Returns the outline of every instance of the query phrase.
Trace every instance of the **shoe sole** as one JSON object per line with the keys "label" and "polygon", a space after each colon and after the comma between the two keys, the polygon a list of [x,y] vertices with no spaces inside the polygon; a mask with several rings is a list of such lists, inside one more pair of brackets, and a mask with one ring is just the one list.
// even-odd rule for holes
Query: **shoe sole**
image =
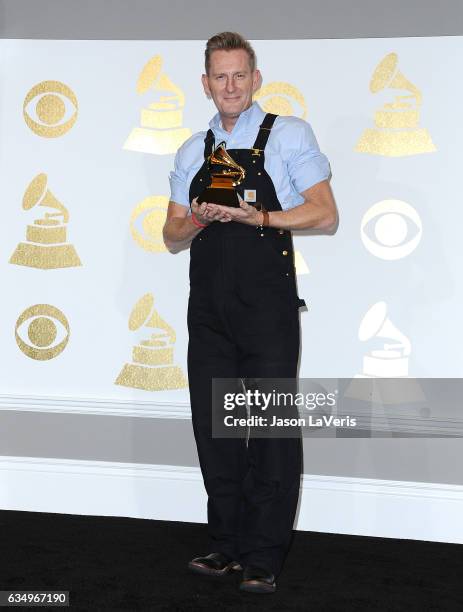
{"label": "shoe sole", "polygon": [[276,583],[269,584],[258,581],[247,581],[241,583],[239,589],[246,592],[259,593],[274,593],[276,590]]}
{"label": "shoe sole", "polygon": [[223,576],[227,574],[232,571],[242,571],[242,566],[236,563],[232,563],[226,566],[221,570],[214,569],[206,566],[199,563],[189,562],[188,567],[192,572],[197,573],[203,575],[219,577]]}

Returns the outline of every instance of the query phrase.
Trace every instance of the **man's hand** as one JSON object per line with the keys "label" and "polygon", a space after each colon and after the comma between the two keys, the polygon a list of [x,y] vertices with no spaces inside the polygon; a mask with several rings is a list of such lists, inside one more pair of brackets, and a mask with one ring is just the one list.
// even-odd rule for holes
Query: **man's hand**
{"label": "man's hand", "polygon": [[211,222],[205,215],[209,205],[206,201],[200,204],[197,203],[197,198],[194,198],[191,203],[191,209],[196,218],[199,223],[207,225]]}
{"label": "man's hand", "polygon": [[216,220],[223,222],[230,221],[231,217],[227,213],[228,207],[219,206],[215,204],[203,202],[199,206],[195,197],[192,201],[191,206],[192,211],[199,222],[207,225]]}
{"label": "man's hand", "polygon": [[223,222],[231,221],[231,220],[250,225],[259,225],[262,220],[262,216],[260,212],[257,211],[255,207],[250,205],[241,198],[239,194],[237,194],[238,196],[240,207],[238,208],[216,204],[208,203],[206,212],[204,214],[207,219],[215,220],[219,220]]}

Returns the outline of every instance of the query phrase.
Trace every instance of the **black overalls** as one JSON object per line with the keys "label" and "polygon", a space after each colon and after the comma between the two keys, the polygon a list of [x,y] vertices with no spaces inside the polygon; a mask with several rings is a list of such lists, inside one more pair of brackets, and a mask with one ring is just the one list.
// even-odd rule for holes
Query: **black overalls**
{"label": "black overalls", "polygon": [[[188,307],[188,371],[193,427],[201,469],[208,498],[208,529],[213,542],[212,551],[222,553],[240,561],[242,565],[256,565],[278,575],[290,542],[299,493],[302,455],[300,438],[253,438],[245,439],[213,438],[211,430],[211,378],[279,377],[296,378],[300,340],[298,307],[304,304],[297,294],[291,232],[267,227],[263,229],[241,223],[213,221],[192,240],[190,252],[190,291]],[[269,211],[282,210],[272,180],[264,168],[264,150],[276,115],[266,114],[253,148],[228,150],[233,159],[245,169],[247,175],[238,190],[242,198],[245,189],[256,189],[257,200]],[[190,202],[211,183],[207,160],[214,147],[214,134],[210,129],[205,138],[204,163],[191,182],[189,194]]]}

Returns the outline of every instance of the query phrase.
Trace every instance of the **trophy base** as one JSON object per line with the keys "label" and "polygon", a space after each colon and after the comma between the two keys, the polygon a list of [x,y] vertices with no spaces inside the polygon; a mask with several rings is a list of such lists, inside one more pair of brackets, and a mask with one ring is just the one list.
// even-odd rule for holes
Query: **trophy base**
{"label": "trophy base", "polygon": [[126,363],[116,379],[115,384],[127,387],[150,391],[170,390],[186,388],[188,383],[180,367],[176,366],[154,367],[149,367],[137,364]]}
{"label": "trophy base", "polygon": [[239,202],[237,193],[234,188],[230,188],[208,187],[198,196],[197,203],[200,204],[204,202],[213,203],[221,205],[239,208]]}
{"label": "trophy base", "polygon": [[9,262],[13,264],[42,269],[54,269],[81,266],[82,264],[73,245],[69,244],[57,245],[38,245],[30,243],[19,243]]}
{"label": "trophy base", "polygon": [[372,128],[369,128],[364,131],[355,148],[355,151],[360,152],[390,157],[399,157],[434,152],[436,148],[427,130],[423,128],[408,130],[390,131]]}

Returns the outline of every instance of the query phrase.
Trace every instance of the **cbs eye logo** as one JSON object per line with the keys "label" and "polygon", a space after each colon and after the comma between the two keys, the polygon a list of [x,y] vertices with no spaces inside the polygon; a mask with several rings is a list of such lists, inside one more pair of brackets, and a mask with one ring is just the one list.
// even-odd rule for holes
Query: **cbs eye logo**
{"label": "cbs eye logo", "polygon": [[360,231],[363,244],[372,255],[385,260],[395,260],[403,258],[413,252],[420,242],[422,235],[422,225],[420,217],[414,208],[404,201],[391,199],[378,202],[369,209],[362,218]]}
{"label": "cbs eye logo", "polygon": [[278,115],[287,116],[297,116],[303,119],[307,118],[307,107],[303,94],[294,86],[285,82],[271,82],[258,90],[253,96],[253,100],[258,101],[265,112],[273,113]]}
{"label": "cbs eye logo", "polygon": [[[78,106],[78,102],[74,93],[68,86],[61,82],[57,81],[43,81],[32,88],[27,94],[23,104],[23,115],[26,123],[31,130],[37,135],[48,138],[55,138],[63,135],[71,129],[77,118]],[[33,99],[37,97],[38,98],[34,103]]]}
{"label": "cbs eye logo", "polygon": [[[70,332],[69,324],[65,316],[60,310],[49,304],[36,304],[26,309],[19,317],[16,323],[15,330],[15,336],[19,349],[27,356],[36,360],[49,360],[60,354],[64,349],[68,343]],[[30,343],[21,337],[26,333]],[[62,330],[58,330],[55,320],[59,323]],[[58,343],[53,346],[52,345],[58,337]],[[27,326],[27,333],[23,328]]]}
{"label": "cbs eye logo", "polygon": [[167,250],[163,241],[162,231],[166,218],[169,199],[165,196],[150,196],[138,203],[133,210],[130,219],[130,229],[132,237],[139,246],[148,251],[157,252],[166,252]]}

